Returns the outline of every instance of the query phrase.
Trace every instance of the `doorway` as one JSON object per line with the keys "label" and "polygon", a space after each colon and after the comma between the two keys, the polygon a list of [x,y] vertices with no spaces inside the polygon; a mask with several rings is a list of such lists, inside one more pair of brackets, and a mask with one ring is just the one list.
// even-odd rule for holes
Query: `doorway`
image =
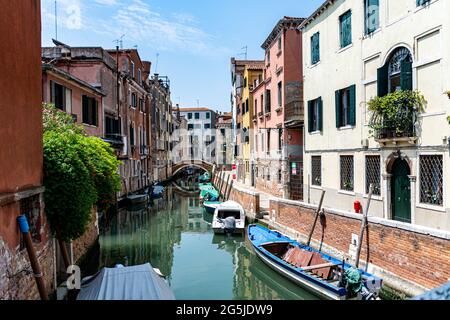
{"label": "doorway", "polygon": [[398,159],[394,163],[392,169],[391,192],[392,214],[392,219],[398,221],[402,222],[411,223],[411,185],[409,177],[411,173],[409,165],[406,160]]}

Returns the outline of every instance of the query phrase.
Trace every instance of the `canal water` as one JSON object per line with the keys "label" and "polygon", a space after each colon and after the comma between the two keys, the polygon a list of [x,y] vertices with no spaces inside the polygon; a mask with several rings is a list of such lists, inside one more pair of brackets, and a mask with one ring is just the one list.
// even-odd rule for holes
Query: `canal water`
{"label": "canal water", "polygon": [[135,265],[150,262],[154,268],[159,268],[166,277],[177,299],[190,300],[230,300],[234,299],[245,300],[292,300],[317,299],[315,296],[299,287],[270,269],[255,254],[248,240],[243,236],[215,236],[211,227],[212,215],[206,213],[200,205],[197,195],[189,196],[179,193],[169,186],[163,199],[155,200],[151,209],[122,208],[117,214],[110,217],[108,221],[103,220],[101,224],[100,249],[100,266],[112,267],[119,263],[126,265]]}

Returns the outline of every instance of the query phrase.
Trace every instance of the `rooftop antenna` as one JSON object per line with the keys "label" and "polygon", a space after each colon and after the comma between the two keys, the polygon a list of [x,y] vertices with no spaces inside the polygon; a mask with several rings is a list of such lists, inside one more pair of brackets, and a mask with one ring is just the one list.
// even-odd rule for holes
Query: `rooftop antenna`
{"label": "rooftop antenna", "polygon": [[57,14],[57,0],[55,0],[54,6],[55,14],[55,39],[58,40],[58,29]]}
{"label": "rooftop antenna", "polygon": [[120,37],[120,41],[119,39],[118,42],[120,44],[120,48],[122,51],[123,47],[123,39],[125,36],[125,34],[124,34]]}
{"label": "rooftop antenna", "polygon": [[155,71],[155,75],[157,73],[159,58],[159,53],[156,53],[156,60]]}
{"label": "rooftop antenna", "polygon": [[199,107],[199,101],[201,100],[197,99],[196,102],[197,100],[197,107]]}
{"label": "rooftop antenna", "polygon": [[248,46],[245,46],[240,49],[244,51],[244,52],[237,55],[239,56],[243,56],[243,55],[245,56],[245,60],[247,60],[248,48]]}

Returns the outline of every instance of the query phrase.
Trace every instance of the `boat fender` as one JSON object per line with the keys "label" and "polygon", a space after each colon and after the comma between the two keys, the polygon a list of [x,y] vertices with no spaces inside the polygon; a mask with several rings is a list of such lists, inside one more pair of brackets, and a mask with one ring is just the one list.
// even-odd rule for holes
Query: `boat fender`
{"label": "boat fender", "polygon": [[18,216],[17,219],[21,233],[28,233],[29,231],[29,226],[25,215],[20,215],[22,216]]}

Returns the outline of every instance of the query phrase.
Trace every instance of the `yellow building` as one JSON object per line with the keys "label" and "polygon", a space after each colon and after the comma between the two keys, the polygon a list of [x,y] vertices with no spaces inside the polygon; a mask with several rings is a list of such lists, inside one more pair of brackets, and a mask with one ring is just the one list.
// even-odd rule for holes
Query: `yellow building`
{"label": "yellow building", "polygon": [[253,160],[251,159],[252,149],[254,146],[253,135],[252,131],[254,126],[254,120],[256,120],[255,106],[254,105],[253,91],[263,79],[264,61],[253,61],[245,65],[242,95],[242,104],[241,108],[242,116],[242,132],[237,134],[241,134],[243,147],[242,148],[243,152],[242,154],[245,167],[245,183],[249,185],[254,185],[253,166]]}

